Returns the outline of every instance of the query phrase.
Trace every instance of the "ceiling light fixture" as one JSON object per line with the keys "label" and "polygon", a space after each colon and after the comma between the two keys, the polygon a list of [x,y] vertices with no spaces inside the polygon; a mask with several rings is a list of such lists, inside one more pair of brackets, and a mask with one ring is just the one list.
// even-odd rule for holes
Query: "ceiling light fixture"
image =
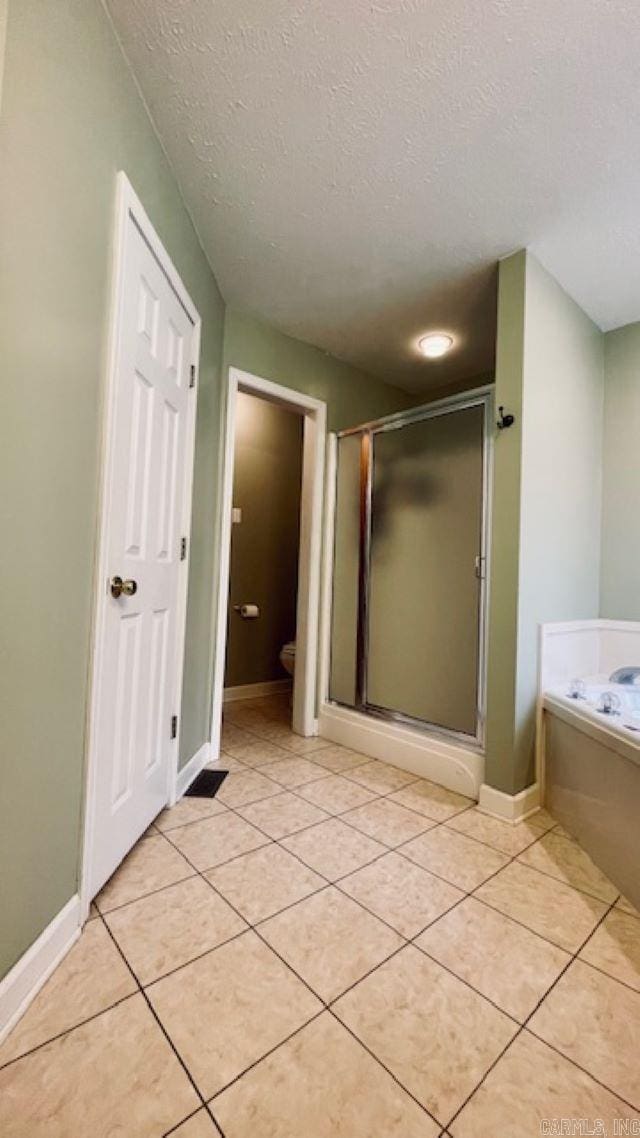
{"label": "ceiling light fixture", "polygon": [[446,354],[453,346],[453,337],[447,334],[441,333],[433,333],[424,336],[419,340],[418,345],[420,351],[426,358],[433,359],[439,358]]}

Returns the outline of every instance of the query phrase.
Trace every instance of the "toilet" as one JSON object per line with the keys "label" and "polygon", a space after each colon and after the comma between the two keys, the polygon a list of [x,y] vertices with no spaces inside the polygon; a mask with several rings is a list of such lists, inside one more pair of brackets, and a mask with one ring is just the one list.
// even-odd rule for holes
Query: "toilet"
{"label": "toilet", "polygon": [[294,676],[296,647],[295,642],[289,642],[282,647],[279,658],[282,665],[291,676]]}

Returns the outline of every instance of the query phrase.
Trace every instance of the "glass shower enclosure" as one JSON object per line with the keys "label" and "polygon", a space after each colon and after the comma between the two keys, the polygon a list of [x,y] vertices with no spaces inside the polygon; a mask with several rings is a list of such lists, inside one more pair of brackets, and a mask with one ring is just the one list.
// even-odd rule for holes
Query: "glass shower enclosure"
{"label": "glass shower enclosure", "polygon": [[373,715],[452,735],[479,746],[483,744],[485,583],[491,389],[483,390],[426,406],[344,432],[338,435],[329,700]]}

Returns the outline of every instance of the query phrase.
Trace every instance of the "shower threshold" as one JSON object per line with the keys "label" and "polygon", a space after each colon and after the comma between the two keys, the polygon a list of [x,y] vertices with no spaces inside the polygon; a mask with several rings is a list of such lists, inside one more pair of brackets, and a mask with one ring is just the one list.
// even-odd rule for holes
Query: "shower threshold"
{"label": "shower threshold", "polygon": [[439,784],[453,791],[477,800],[484,780],[485,766],[484,754],[476,740],[467,736],[455,737],[448,731],[436,729],[422,722],[398,718],[398,713],[377,713],[372,709],[362,710],[350,708],[331,701],[321,703],[319,714],[319,732],[325,738],[357,752],[393,765]]}
{"label": "shower threshold", "polygon": [[[402,724],[428,736],[433,735],[456,742],[481,754],[483,753],[483,746],[481,737],[460,731],[392,709],[386,708],[371,704],[366,704],[360,707],[353,708],[340,704],[336,700],[336,706],[340,706],[357,711],[364,715],[390,722]],[[482,722],[479,715],[478,722]]]}

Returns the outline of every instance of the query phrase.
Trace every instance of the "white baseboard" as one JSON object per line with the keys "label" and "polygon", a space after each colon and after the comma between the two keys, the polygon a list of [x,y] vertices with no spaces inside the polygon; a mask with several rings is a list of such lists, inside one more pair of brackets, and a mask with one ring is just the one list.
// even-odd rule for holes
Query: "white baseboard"
{"label": "white baseboard", "polygon": [[320,706],[319,733],[323,737],[371,757],[379,759],[433,781],[456,792],[477,800],[484,777],[484,757],[481,753],[399,724],[376,719],[359,712],[326,703]]}
{"label": "white baseboard", "polygon": [[18,961],[0,983],[0,1043],[5,1038],[25,1012],[36,995],[80,935],[80,897],[76,894],[71,898]]}
{"label": "white baseboard", "polygon": [[176,801],[180,800],[189,786],[204,767],[211,759],[211,745],[207,740],[192,757],[178,772],[176,783]]}
{"label": "white baseboard", "polygon": [[283,679],[225,688],[223,695],[223,703],[227,703],[258,698],[292,690],[292,679]]}
{"label": "white baseboard", "polygon": [[478,808],[489,815],[514,824],[525,819],[539,810],[541,806],[541,785],[537,782],[515,795],[509,795],[483,783],[480,789]]}

